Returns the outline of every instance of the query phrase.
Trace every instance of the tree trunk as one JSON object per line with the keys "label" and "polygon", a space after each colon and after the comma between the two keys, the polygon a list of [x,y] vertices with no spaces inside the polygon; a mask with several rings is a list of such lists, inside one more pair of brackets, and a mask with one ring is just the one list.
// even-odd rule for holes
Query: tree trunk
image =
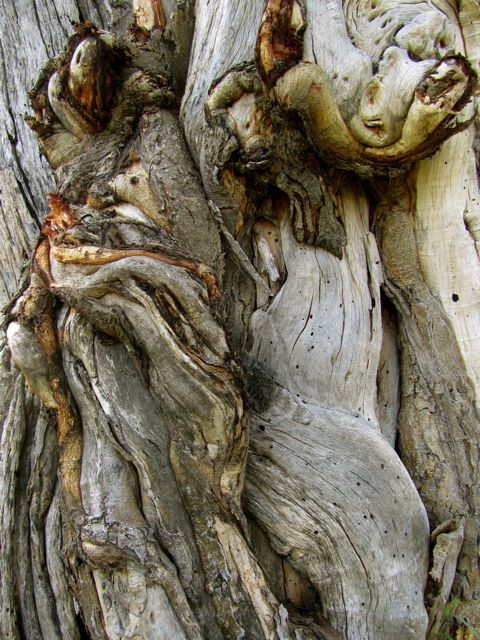
{"label": "tree trunk", "polygon": [[479,195],[476,165],[475,69],[480,60],[480,8],[476,0],[434,2],[253,0],[244,3],[158,0],[7,3],[2,1],[0,110],[6,123],[2,133],[1,252],[6,339],[2,351],[1,447],[0,630],[5,639],[298,639],[401,640],[470,632],[479,624],[479,420],[480,340]]}

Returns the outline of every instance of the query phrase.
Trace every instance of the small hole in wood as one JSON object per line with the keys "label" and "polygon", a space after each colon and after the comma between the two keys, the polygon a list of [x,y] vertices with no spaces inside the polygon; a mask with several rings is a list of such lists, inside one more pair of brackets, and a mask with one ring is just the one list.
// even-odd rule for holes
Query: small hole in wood
{"label": "small hole in wood", "polygon": [[459,298],[458,294],[454,293],[452,295],[452,300],[453,302],[457,302],[459,299]]}

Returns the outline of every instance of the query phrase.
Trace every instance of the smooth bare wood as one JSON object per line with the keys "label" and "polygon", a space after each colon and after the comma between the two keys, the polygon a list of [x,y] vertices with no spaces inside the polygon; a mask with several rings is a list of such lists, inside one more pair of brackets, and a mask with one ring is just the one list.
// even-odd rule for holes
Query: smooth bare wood
{"label": "smooth bare wood", "polygon": [[[38,2],[1,6],[9,20],[1,26],[2,85],[1,218],[3,297],[8,325],[0,372],[5,393],[0,402],[2,511],[1,636],[31,640],[154,638],[187,640],[249,638],[276,640],[424,638],[439,631],[448,597],[461,598],[469,623],[478,624],[479,449],[478,408],[478,200],[474,67],[478,66],[477,0],[431,2],[274,0],[232,3],[226,1]],[[24,123],[25,97],[43,63],[59,54],[41,73],[33,91],[30,122],[51,172]],[[434,561],[430,589],[425,592],[430,561]],[[19,54],[11,63],[7,54],[17,45]]]}
{"label": "smooth bare wood", "polygon": [[[339,252],[343,261],[340,265],[330,253],[296,244],[290,235],[289,222],[297,235],[299,201],[293,188],[286,189],[286,179],[269,170],[269,154],[277,155],[278,113],[269,121],[269,111],[277,104],[287,113],[300,115],[311,143],[325,160],[372,177],[377,173],[394,175],[433,151],[443,139],[467,126],[473,115],[468,67],[462,60],[463,44],[454,10],[449,3],[375,3],[306,3],[303,61],[285,59],[287,49],[270,47],[268,38],[290,37],[282,17],[270,30],[264,24],[289,9],[292,33],[298,24],[295,2],[284,3],[268,2],[259,34],[256,63],[261,79],[268,84],[270,102],[262,103],[262,92],[250,68],[239,65],[212,87],[208,99],[207,115],[223,139],[223,148],[212,141],[189,94],[184,100],[183,116],[191,148],[201,168],[208,192],[214,194],[245,249],[249,230],[241,227],[250,216],[260,215],[274,223],[256,222],[252,236],[254,264],[268,286],[280,281],[266,297],[258,287],[247,342],[254,389],[265,387],[256,400],[259,407],[269,406],[273,386],[277,381],[288,393],[323,407],[342,407],[354,417],[365,409],[356,392],[344,393],[351,381],[341,364],[342,349],[336,350],[334,337],[338,331],[350,347],[342,351],[344,356],[358,352],[356,382],[362,380],[373,407],[363,415],[376,424],[380,417],[394,445],[399,404],[399,371],[395,319],[390,318],[380,367],[381,330],[372,342],[358,330],[349,339],[349,310],[341,311],[340,292],[357,290],[352,283],[343,287],[346,269],[361,281],[362,267],[376,263],[374,238],[369,259],[354,252],[356,233],[350,226],[354,211],[342,209],[342,191],[337,186],[335,215],[342,218],[347,242]],[[432,197],[433,174],[423,175],[416,183],[418,205],[424,217],[418,232],[419,241],[437,243],[437,228],[446,218],[436,214],[445,204],[461,231],[457,251],[465,255],[465,246],[475,247],[464,225],[463,199],[456,197],[450,170],[446,168],[437,205],[423,199]],[[265,179],[288,195],[292,219],[266,202],[248,202],[249,171],[264,171]],[[274,523],[302,518],[283,513],[266,522],[265,511],[278,503],[272,494],[251,502],[251,510],[280,549],[287,532]],[[466,375],[473,370],[476,317],[465,318],[457,313],[454,343],[459,346],[473,336],[470,352],[465,354]],[[477,513],[473,502],[454,502],[458,491],[453,470],[464,463],[445,461],[444,476],[453,500],[444,513]],[[190,74],[193,82],[218,63],[214,52],[204,51],[192,59]],[[466,161],[472,145],[470,137],[463,160],[458,154],[458,170],[452,171],[476,192],[476,176],[472,161]],[[452,253],[431,269],[431,283],[455,272]],[[238,296],[243,302],[239,313],[232,302],[228,316],[241,319],[254,306],[237,283]],[[411,440],[405,412],[400,418],[401,441],[422,450],[419,433]],[[444,517],[427,497],[426,486],[409,465],[435,522]],[[446,87],[439,102],[435,96],[435,85],[451,75],[460,83]],[[358,327],[374,327],[378,312],[371,304],[369,322],[360,319]],[[423,254],[419,243],[420,265],[436,258],[436,251],[431,247]],[[474,208],[464,219],[475,237],[476,216]],[[378,377],[381,411],[376,403],[377,380],[368,377],[369,362]],[[381,270],[367,287],[376,304],[375,282],[382,283]],[[412,175],[439,161],[439,153],[431,160],[423,160]],[[255,474],[264,472],[263,466],[252,463],[249,477],[255,487]],[[460,133],[444,146],[445,150],[466,139],[467,133]],[[306,241],[302,230],[312,221],[302,218],[296,240]],[[291,176],[296,154],[290,153],[284,171]],[[404,380],[401,406],[409,406],[409,392]],[[398,321],[412,331],[402,308]],[[352,201],[361,208],[361,191],[356,189]],[[415,463],[428,476],[426,458]],[[319,311],[329,322],[313,325]],[[269,244],[269,236],[282,246],[280,253]],[[230,167],[244,173],[232,181]],[[252,439],[262,439],[266,421]],[[459,300],[450,296],[448,315]],[[471,269],[477,270],[477,256],[471,255]],[[409,420],[420,420],[412,406]],[[472,422],[472,445],[478,441]],[[211,171],[211,157],[218,168],[216,173]],[[452,107],[459,113],[450,121]],[[414,462],[403,445],[406,459]],[[264,474],[258,486],[268,483]],[[200,95],[206,95],[199,80]],[[424,634],[421,625],[415,633]],[[361,355],[364,348],[371,356]]]}

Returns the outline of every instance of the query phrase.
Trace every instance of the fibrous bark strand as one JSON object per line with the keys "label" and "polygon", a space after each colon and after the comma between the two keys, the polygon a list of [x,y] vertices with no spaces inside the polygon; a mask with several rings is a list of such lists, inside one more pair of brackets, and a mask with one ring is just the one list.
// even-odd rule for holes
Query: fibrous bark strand
{"label": "fibrous bark strand", "polygon": [[[476,29],[469,26],[474,3],[463,2],[458,18],[451,3],[275,0],[264,3],[196,2],[190,2],[140,1],[127,9],[122,3],[73,2],[67,8],[75,19],[94,19],[77,26],[62,53],[59,44],[70,28],[55,3],[35,11],[44,42],[38,56],[50,57],[30,95],[34,114],[28,120],[56,177],[48,215],[41,226],[51,179],[47,171],[36,173],[31,142],[13,105],[26,79],[2,67],[8,86],[0,105],[7,118],[1,211],[10,216],[19,197],[22,229],[3,276],[7,295],[15,293],[21,261],[34,252],[17,298],[7,307],[8,356],[1,369],[7,391],[1,403],[3,513],[0,629],[6,638],[148,638],[389,639],[422,638],[439,630],[448,596],[462,597],[472,623],[478,599],[478,394],[476,281],[478,268],[478,189],[474,157],[473,67],[478,62]],[[436,528],[427,617],[424,598],[429,556],[429,522]],[[113,23],[120,33],[113,35],[100,29]],[[394,451],[397,429],[401,460]],[[251,538],[244,507],[254,528]],[[28,388],[11,366],[23,372]]]}

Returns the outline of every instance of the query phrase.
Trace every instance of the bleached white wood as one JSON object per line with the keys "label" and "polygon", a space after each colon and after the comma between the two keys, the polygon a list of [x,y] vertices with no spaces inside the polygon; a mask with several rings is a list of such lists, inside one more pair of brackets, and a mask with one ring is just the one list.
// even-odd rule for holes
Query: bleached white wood
{"label": "bleached white wood", "polygon": [[306,1],[307,23],[304,40],[304,60],[315,63],[321,67],[330,81],[331,86],[342,112],[351,115],[355,107],[355,102],[364,89],[372,75],[372,63],[368,55],[352,42],[348,33],[341,0],[329,0],[325,2],[315,2],[315,0]]}
{"label": "bleached white wood", "polygon": [[280,291],[269,306],[257,310],[252,316],[250,331],[253,344],[249,355],[279,384],[305,400],[329,408],[343,410],[363,417],[374,425],[378,425],[376,413],[376,379],[382,336],[380,294],[381,271],[380,262],[374,239],[369,233],[367,204],[361,194],[347,187],[340,192],[340,214],[345,227],[348,240],[344,258],[340,260],[324,250],[300,243],[293,238],[288,217],[281,226],[281,246],[288,276]]}
{"label": "bleached white wood", "polygon": [[463,39],[465,50],[468,56],[469,61],[473,64],[477,72],[480,65],[480,24],[478,19],[480,8],[478,0],[461,0],[459,10],[459,19],[462,30]]}
{"label": "bleached white wood", "polygon": [[[298,570],[313,581],[330,622],[347,638],[423,638],[427,627],[422,595],[426,574],[427,522],[419,500],[405,470],[394,474],[392,468],[399,464],[391,449],[395,439],[398,405],[399,364],[394,334],[388,332],[385,356],[379,369],[382,338],[380,299],[381,267],[375,240],[369,231],[368,206],[358,185],[338,188],[337,197],[347,240],[342,261],[321,249],[294,241],[287,213],[276,228],[281,249],[280,259],[265,242],[269,234],[255,228],[254,243],[256,268],[270,286],[283,267],[287,278],[272,300],[257,294],[257,306],[250,323],[249,363],[260,372],[258,384],[279,385],[283,391],[266,393],[264,409],[257,409],[247,481],[247,502],[250,513],[263,526],[276,551],[289,556]],[[425,3],[403,3],[396,12],[394,4],[380,3],[375,29],[385,13],[392,9],[395,19],[375,46],[369,35],[354,33],[355,11],[365,12],[366,6],[347,7],[350,11],[346,19],[341,2],[307,3],[307,29],[305,35],[304,62],[290,70],[277,83],[274,94],[282,106],[300,113],[314,142],[325,152],[355,161],[364,155],[374,160],[383,154],[395,158],[411,153],[445,115],[421,112],[421,104],[410,110],[415,87],[438,66],[437,51],[432,49],[431,59],[412,61],[405,49],[419,47],[415,29],[394,41],[395,26],[420,16],[423,26],[432,22],[441,33],[451,31],[451,24]],[[400,535],[416,532],[409,551],[396,559],[399,592],[379,575],[372,582],[383,584],[378,595],[367,579],[363,598],[362,576],[353,570],[349,544],[358,551],[364,545],[370,549],[371,535],[360,530],[352,520],[345,548],[339,545],[333,516],[326,511],[326,503],[333,504],[335,491],[346,492],[346,480],[335,475],[352,472],[364,460],[377,490],[373,499],[359,489],[358,501],[406,523],[414,512],[415,523]],[[227,80],[210,103],[228,110],[227,122],[244,152],[251,142],[252,106],[254,102],[246,86],[230,86]],[[183,116],[190,145],[202,171],[206,163],[202,145],[206,129],[199,110],[196,121],[189,110],[193,101],[189,98],[183,103]],[[363,560],[369,576],[382,571],[405,538],[385,541],[385,554]],[[298,498],[312,483],[310,464],[320,476],[311,494],[321,496],[318,514],[298,506]],[[409,485],[410,497],[392,505],[394,486],[380,480],[375,467],[390,468],[393,482]],[[216,63],[214,51],[193,57],[190,70],[192,83]],[[332,430],[328,459],[306,435],[315,423],[320,441]],[[380,413],[388,442],[380,432],[377,410],[377,374],[385,378],[380,398],[387,405]],[[359,437],[354,459],[334,467],[350,444],[353,432]],[[335,544],[340,556],[331,565],[348,569],[329,572],[329,551]],[[292,403],[293,423],[282,423],[288,401]],[[304,531],[318,527],[318,548]],[[295,467],[294,457],[305,447],[309,455]],[[414,572],[407,558],[414,554],[422,558]],[[310,417],[304,403],[309,403],[324,420]],[[367,89],[371,91],[377,86],[374,107],[369,107]],[[384,125],[385,137],[377,138],[377,119]],[[323,478],[333,495],[325,501]],[[369,612],[362,610],[369,598],[376,603]],[[431,119],[419,138],[416,127]],[[327,411],[332,410],[342,416],[338,423]],[[336,613],[344,607],[348,612],[344,618]],[[330,591],[330,581],[343,589]],[[206,95],[200,80],[199,97]],[[405,139],[401,139],[406,120]]]}
{"label": "bleached white wood", "polygon": [[384,640],[424,639],[427,621],[423,603],[423,593],[428,563],[428,525],[425,512],[410,478],[387,440],[365,420],[342,411],[325,409],[296,397],[286,390],[275,387],[271,391],[269,408],[254,415],[246,490],[246,507],[266,530],[275,551],[288,557],[295,568],[308,577],[320,595],[323,614],[345,639],[378,638]]}
{"label": "bleached white wood", "polygon": [[[51,251],[54,296],[63,302],[58,324],[64,369],[83,424],[83,458],[80,479],[84,517],[78,532],[87,574],[77,576],[79,606],[93,637],[225,638],[246,636],[271,638],[312,637],[309,631],[289,626],[286,610],[272,595],[244,537],[241,506],[246,438],[243,398],[227,344],[203,282],[186,269],[139,255],[88,265],[88,253],[97,250],[81,234],[111,243],[151,244],[219,265],[219,240],[198,181],[186,157],[174,114],[151,114],[142,122],[132,159],[140,152],[144,166],[124,167],[111,185],[120,203],[102,212],[88,210],[86,225],[65,238],[82,246],[58,247]],[[382,332],[380,289],[382,274],[376,242],[369,228],[369,203],[359,181],[336,173],[335,211],[344,226],[347,243],[339,256],[295,240],[286,208],[278,221],[274,205],[257,212],[250,201],[258,195],[244,168],[229,167],[241,197],[233,206],[246,218],[223,224],[242,265],[237,264],[253,293],[236,300],[244,322],[256,301],[248,353],[264,392],[263,407],[254,406],[247,507],[267,533],[277,554],[288,557],[306,583],[308,578],[320,594],[318,608],[345,638],[361,640],[424,638],[426,621],[423,599],[428,556],[428,524],[415,488],[392,448],[397,411],[398,365],[394,332]],[[325,151],[321,119],[331,106],[334,140],[354,145],[353,160],[368,152],[372,164],[386,154],[394,161],[428,138],[445,114],[410,100],[421,78],[436,68],[439,56],[462,50],[452,2],[316,2],[308,0],[304,61],[289,73],[296,82],[269,96],[302,117],[317,151]],[[468,304],[447,297],[458,280],[478,290],[474,247],[479,235],[476,181],[471,133],[443,147],[455,158],[455,177],[467,168],[471,195],[459,198],[460,187],[441,166],[444,151],[416,168],[418,244],[422,274],[451,321],[472,378],[477,375],[477,320],[470,320]],[[207,128],[204,116],[205,100],[213,80],[239,62],[251,61],[264,2],[236,3],[199,1],[191,70],[182,111],[190,146],[210,190],[215,178],[220,193],[222,176],[205,155],[205,139],[222,147],[222,136]],[[239,154],[252,150],[250,128],[256,107],[255,95],[246,87],[226,105],[233,120]],[[51,534],[47,544],[52,581],[65,638],[75,634],[72,610],[65,601],[65,576],[53,557],[63,544]],[[12,355],[31,356],[23,368],[31,383],[45,363],[31,338],[13,324],[10,332]],[[99,151],[89,172],[105,176],[126,159]],[[83,2],[89,13],[106,22],[115,17],[113,5]],[[37,586],[38,611],[47,611],[44,584]],[[58,499],[52,507],[48,527],[59,527]],[[89,181],[71,170],[69,192],[75,200],[77,179]],[[55,407],[48,389],[36,390],[48,406]],[[309,80],[313,78],[320,89],[317,104]],[[42,626],[57,633],[53,615]],[[168,22],[175,3],[169,0],[164,7]],[[451,250],[447,241],[458,234],[461,241]],[[52,3],[41,20],[54,20]],[[165,230],[174,234],[179,246],[167,241]],[[462,258],[474,275],[464,277]],[[35,637],[33,616],[26,636]],[[257,165],[258,182],[268,179]],[[35,201],[45,184],[39,177]],[[296,230],[309,222],[298,216]],[[443,65],[444,78],[455,68]],[[385,135],[373,130],[382,121]],[[388,382],[386,366],[396,370]],[[270,219],[252,220],[263,211]],[[317,65],[317,74],[302,74]]]}
{"label": "bleached white wood", "polygon": [[474,153],[472,148],[474,132],[471,128],[465,132],[457,135],[443,145],[441,150],[434,156],[419,163],[414,175],[416,192],[415,224],[417,245],[422,272],[434,295],[438,297],[454,329],[469,374],[479,394],[480,374],[480,266],[475,240],[467,226],[470,220],[478,220],[480,213],[480,195],[478,186]]}
{"label": "bleached white wood", "polygon": [[395,0],[376,0],[372,3],[368,0],[346,0],[343,4],[348,28],[356,45],[369,54],[377,64],[386,48],[394,44],[410,51],[417,59],[436,58],[454,52],[462,52],[462,37],[456,25],[457,19],[455,7],[447,0],[434,0],[430,2],[423,0],[415,0],[407,2],[399,2]]}
{"label": "bleached white wood", "polygon": [[182,118],[185,123],[186,138],[190,149],[197,161],[200,157],[204,125],[204,108],[208,91],[213,81],[235,65],[253,59],[257,32],[253,25],[259,25],[264,7],[261,1],[231,3],[229,0],[221,0],[212,7],[208,0],[197,0],[196,5],[195,32],[190,59],[190,66],[187,84],[182,101]]}
{"label": "bleached white wood", "polygon": [[[389,440],[379,430],[376,395],[382,337],[380,293],[382,274],[376,243],[368,228],[368,206],[358,186],[342,187],[338,196],[339,209],[348,240],[342,261],[320,248],[309,247],[294,240],[288,218],[282,221],[280,238],[287,279],[271,303],[253,313],[250,326],[251,341],[250,358],[272,387],[265,408],[255,413],[247,478],[247,506],[251,515],[263,526],[276,552],[288,556],[300,573],[307,575],[318,591],[324,615],[345,638],[425,638],[426,620],[422,594],[427,573],[428,523],[412,482],[392,449],[395,439],[395,422],[383,425]],[[412,571],[411,557],[416,557],[416,571]],[[393,389],[382,398],[395,398]],[[399,411],[395,401],[391,411]]]}

